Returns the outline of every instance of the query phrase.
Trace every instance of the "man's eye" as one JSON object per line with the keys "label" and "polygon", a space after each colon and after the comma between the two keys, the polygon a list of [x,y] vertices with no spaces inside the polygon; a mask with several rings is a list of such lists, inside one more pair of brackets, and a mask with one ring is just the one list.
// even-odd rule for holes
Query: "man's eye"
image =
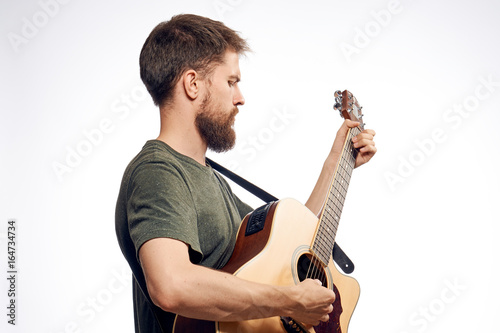
{"label": "man's eye", "polygon": [[228,81],[228,85],[231,87],[235,85],[235,81]]}

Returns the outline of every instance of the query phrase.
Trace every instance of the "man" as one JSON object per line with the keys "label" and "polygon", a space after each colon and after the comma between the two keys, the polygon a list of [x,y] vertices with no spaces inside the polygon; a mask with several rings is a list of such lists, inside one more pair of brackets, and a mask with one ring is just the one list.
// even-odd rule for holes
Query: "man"
{"label": "man", "polygon": [[[290,316],[303,323],[314,325],[327,320],[335,297],[333,290],[322,287],[319,281],[307,279],[296,286],[274,286],[251,282],[220,271],[232,254],[239,223],[252,209],[237,198],[223,178],[206,163],[205,154],[208,148],[220,153],[234,147],[235,137],[233,126],[238,107],[245,103],[238,85],[241,77],[238,56],[249,50],[246,42],[222,23],[194,15],[179,15],[157,26],[146,40],[140,55],[141,77],[156,104],[160,107],[161,127],[158,139],[148,141],[139,154],[131,161],[124,174],[116,209],[116,227],[119,244],[134,274],[134,309],[136,332],[171,332],[175,313],[186,317],[216,321],[234,321],[274,316]],[[347,121],[341,127],[315,187],[306,205],[315,213],[320,213],[348,128],[359,124]],[[354,146],[360,149],[355,166],[365,164],[377,152],[373,141],[374,131],[366,130],[354,139]]]}

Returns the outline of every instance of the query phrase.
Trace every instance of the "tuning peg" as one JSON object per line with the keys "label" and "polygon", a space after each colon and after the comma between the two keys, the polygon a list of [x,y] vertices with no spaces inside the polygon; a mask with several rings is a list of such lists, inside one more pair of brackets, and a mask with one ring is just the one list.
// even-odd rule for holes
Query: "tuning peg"
{"label": "tuning peg", "polygon": [[337,97],[341,97],[342,93],[340,90],[337,90],[336,92],[335,90],[334,97],[339,98]]}
{"label": "tuning peg", "polygon": [[335,110],[341,110],[341,106],[342,107],[340,103],[335,103],[333,107]]}

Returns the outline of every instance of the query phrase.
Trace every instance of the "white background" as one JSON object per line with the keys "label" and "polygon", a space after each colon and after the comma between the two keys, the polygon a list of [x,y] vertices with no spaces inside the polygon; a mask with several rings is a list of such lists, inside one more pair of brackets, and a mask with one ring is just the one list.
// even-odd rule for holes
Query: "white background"
{"label": "white background", "polygon": [[[130,273],[118,247],[114,231],[114,208],[123,170],[145,141],[158,135],[158,113],[142,85],[138,72],[138,58],[143,42],[155,25],[179,13],[195,13],[221,20],[247,38],[254,52],[240,61],[243,78],[241,85],[246,101],[237,118],[238,145],[232,152],[212,157],[281,198],[292,197],[306,201],[342,119],[332,110],[334,90],[350,89],[364,106],[366,127],[375,129],[378,152],[374,160],[354,172],[337,239],[356,265],[353,275],[361,284],[361,296],[350,325],[349,333],[499,332],[498,242],[499,164],[497,123],[500,100],[499,3],[493,0],[459,1],[402,0],[398,1],[271,1],[253,0],[159,1],[1,1],[0,157],[0,267],[0,326],[2,332],[133,332]],[[16,219],[17,263],[16,327],[7,324],[7,221]],[[262,203],[233,188],[256,207]]]}

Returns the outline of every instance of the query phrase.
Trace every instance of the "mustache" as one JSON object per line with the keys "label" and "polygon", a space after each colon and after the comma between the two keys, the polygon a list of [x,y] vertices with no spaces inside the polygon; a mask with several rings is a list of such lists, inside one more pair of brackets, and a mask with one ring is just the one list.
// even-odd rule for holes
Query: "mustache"
{"label": "mustache", "polygon": [[232,121],[234,124],[235,118],[236,116],[239,112],[238,108],[235,106],[228,115],[228,118],[227,119]]}
{"label": "mustache", "polygon": [[239,110],[236,106],[232,109],[231,116],[231,117],[235,117],[239,112]]}

